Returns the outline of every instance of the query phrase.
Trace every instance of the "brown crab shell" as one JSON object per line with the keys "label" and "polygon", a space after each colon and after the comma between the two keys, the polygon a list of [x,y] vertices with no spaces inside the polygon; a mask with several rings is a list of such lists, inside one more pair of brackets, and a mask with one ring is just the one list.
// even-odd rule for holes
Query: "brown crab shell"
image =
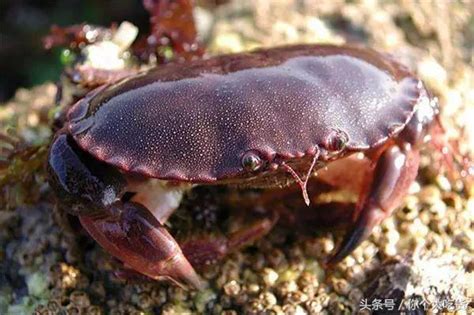
{"label": "brown crab shell", "polygon": [[100,88],[75,104],[68,113],[68,130],[81,148],[99,159],[116,166],[124,171],[167,180],[210,183],[227,179],[255,177],[257,173],[246,170],[242,165],[242,156],[251,150],[266,163],[259,171],[271,172],[285,161],[310,161],[316,153],[322,161],[329,159],[333,141],[344,141],[341,155],[374,148],[400,132],[411,118],[420,99],[426,95],[423,84],[405,68],[390,57],[368,49],[346,46],[316,45],[300,45],[258,50],[253,52],[219,56],[182,64],[178,63],[164,65],[152,70]]}

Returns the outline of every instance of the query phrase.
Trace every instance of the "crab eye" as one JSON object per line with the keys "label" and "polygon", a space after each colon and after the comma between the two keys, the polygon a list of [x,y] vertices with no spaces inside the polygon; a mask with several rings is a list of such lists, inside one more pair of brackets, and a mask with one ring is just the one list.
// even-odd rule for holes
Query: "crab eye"
{"label": "crab eye", "polygon": [[263,163],[263,162],[261,158],[254,152],[249,151],[251,152],[246,152],[243,156],[241,161],[243,166],[245,170],[250,171],[256,171],[262,167]]}
{"label": "crab eye", "polygon": [[325,146],[327,150],[333,152],[337,152],[343,150],[346,146],[349,140],[348,137],[347,133],[341,130],[337,129],[333,129],[329,134],[326,139],[325,144]]}

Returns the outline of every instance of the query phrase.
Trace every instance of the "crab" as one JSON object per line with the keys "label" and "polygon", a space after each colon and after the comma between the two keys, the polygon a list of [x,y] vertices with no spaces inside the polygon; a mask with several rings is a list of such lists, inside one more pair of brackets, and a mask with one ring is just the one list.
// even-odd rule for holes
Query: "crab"
{"label": "crab", "polygon": [[56,134],[50,147],[47,163],[50,184],[61,203],[70,214],[78,216],[83,227],[104,249],[134,271],[156,280],[166,278],[183,285],[199,288],[203,285],[194,267],[204,261],[223,256],[230,251],[265,234],[273,224],[271,219],[232,234],[225,242],[213,243],[194,242],[183,250],[164,225],[187,191],[198,185],[224,185],[241,188],[282,188],[294,184],[299,186],[304,202],[303,207],[310,206],[312,195],[307,193],[308,180],[315,177],[327,183],[351,189],[359,194],[351,226],[341,243],[326,263],[331,266],[340,261],[370,235],[372,229],[397,208],[417,175],[419,164],[419,148],[427,138],[439,111],[437,99],[431,96],[422,82],[392,57],[370,49],[352,46],[314,45],[295,45],[213,57],[184,63],[171,63],[102,86],[92,91],[68,110],[63,126]]}

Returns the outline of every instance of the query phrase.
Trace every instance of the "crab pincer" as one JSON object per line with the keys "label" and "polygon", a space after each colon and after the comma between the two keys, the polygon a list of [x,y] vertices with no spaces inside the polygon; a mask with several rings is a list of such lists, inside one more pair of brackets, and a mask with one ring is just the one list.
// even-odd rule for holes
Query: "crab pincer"
{"label": "crab pincer", "polygon": [[82,203],[73,206],[67,210],[79,216],[82,225],[87,231],[102,247],[121,261],[130,269],[137,270],[142,274],[156,280],[165,278],[171,280],[179,285],[186,285],[197,288],[203,287],[200,279],[174,239],[167,230],[149,210],[139,203],[121,200],[120,197],[126,185],[126,181],[120,172],[101,162],[96,161],[83,152],[77,150],[73,141],[65,134],[59,133],[52,144],[48,161],[48,169],[55,177],[51,182],[59,197],[64,201],[68,202],[68,197],[72,195],[81,199]]}
{"label": "crab pincer", "polygon": [[184,255],[179,245],[162,224],[145,208],[139,204],[130,202],[126,203],[117,202],[111,206],[113,211],[119,213],[114,216],[102,218],[95,218],[86,215],[79,216],[81,223],[91,236],[106,250],[120,260],[126,262],[127,267],[139,271],[153,280],[168,279],[180,285],[184,284],[196,288],[202,287],[202,283],[193,268]]}

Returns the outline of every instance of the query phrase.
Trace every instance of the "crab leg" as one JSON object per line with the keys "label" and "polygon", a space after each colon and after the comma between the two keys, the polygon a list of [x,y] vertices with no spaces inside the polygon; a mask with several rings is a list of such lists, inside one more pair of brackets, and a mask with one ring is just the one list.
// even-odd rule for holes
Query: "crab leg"
{"label": "crab leg", "polygon": [[200,268],[206,265],[214,263],[220,260],[230,253],[261,238],[269,232],[276,223],[278,219],[278,215],[273,213],[272,217],[261,219],[231,234],[227,237],[221,237],[209,236],[208,238],[200,239],[193,238],[180,244],[183,251],[186,257],[195,268]]}
{"label": "crab leg", "polygon": [[353,251],[357,246],[369,236],[374,226],[378,225],[384,218],[388,217],[391,213],[401,202],[404,196],[408,193],[408,189],[410,185],[416,177],[419,163],[419,156],[417,150],[412,150],[410,144],[405,144],[403,148],[397,145],[392,145],[385,150],[377,161],[369,190],[365,193],[361,193],[353,219],[354,223],[353,227],[346,235],[339,247],[327,262],[328,265],[332,265],[340,261]]}

